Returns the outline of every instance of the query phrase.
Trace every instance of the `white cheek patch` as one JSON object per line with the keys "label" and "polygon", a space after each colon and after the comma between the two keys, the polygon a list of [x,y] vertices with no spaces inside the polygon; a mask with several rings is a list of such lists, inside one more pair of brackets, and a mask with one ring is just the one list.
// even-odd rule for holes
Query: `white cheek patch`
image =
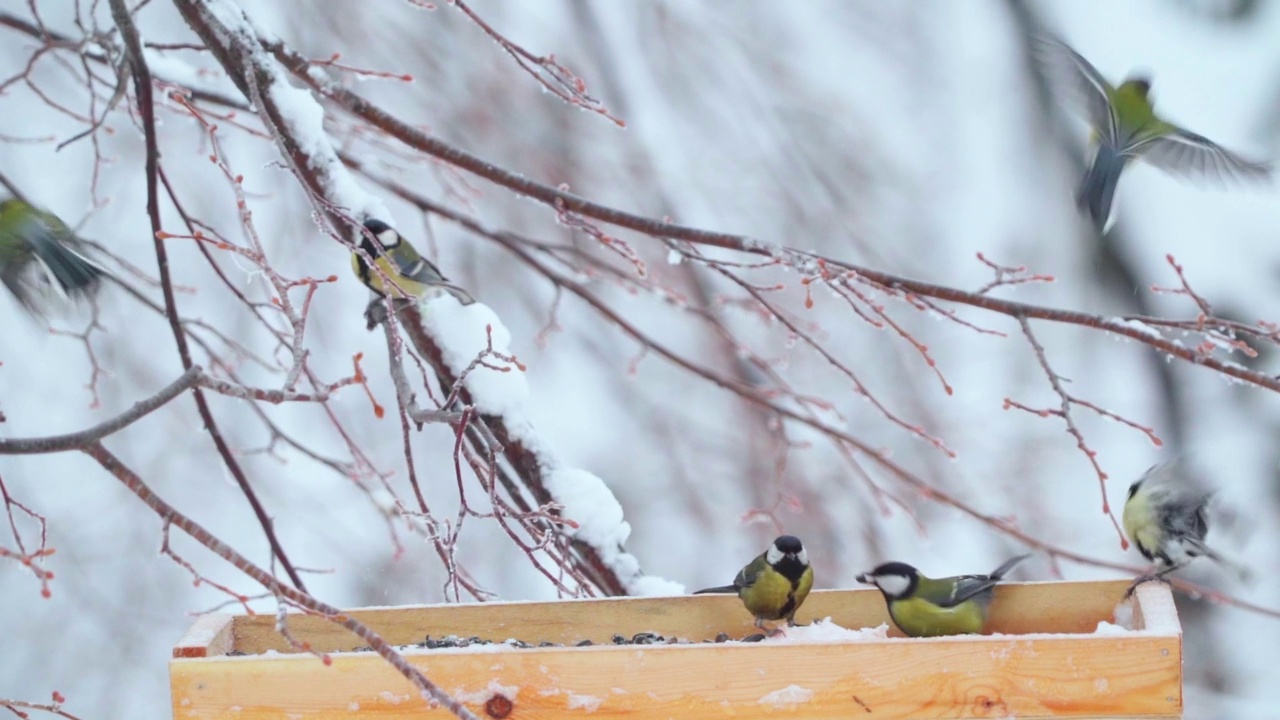
{"label": "white cheek patch", "polygon": [[378,234],[377,237],[380,243],[386,248],[394,248],[401,242],[398,233],[393,229],[387,229]]}
{"label": "white cheek patch", "polygon": [[875,584],[886,593],[892,596],[900,596],[907,592],[910,585],[910,579],[901,575],[881,575],[872,577]]}
{"label": "white cheek patch", "polygon": [[784,553],[778,549],[776,545],[771,544],[766,553],[766,561],[771,565],[775,565],[783,559]]}
{"label": "white cheek patch", "polygon": [[800,552],[796,556],[798,560],[801,564],[806,566],[809,565],[809,559],[807,554],[807,550],[802,548]]}

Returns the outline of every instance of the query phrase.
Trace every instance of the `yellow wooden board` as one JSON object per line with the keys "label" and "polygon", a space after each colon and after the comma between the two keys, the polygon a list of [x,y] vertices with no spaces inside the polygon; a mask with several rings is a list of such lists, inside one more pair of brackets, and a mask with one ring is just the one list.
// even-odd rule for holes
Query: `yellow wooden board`
{"label": "yellow wooden board", "polygon": [[[1181,636],[1168,587],[1153,583],[1139,588],[1136,616],[1141,632],[1090,635],[1100,620],[1109,620],[1128,583],[1112,582],[1006,584],[998,588],[992,631],[1017,635],[847,641],[836,643],[766,643],[571,647],[517,649],[506,646],[405,651],[411,663],[482,717],[493,717],[510,700],[510,717],[751,718],[1175,717],[1181,714]],[[375,654],[341,652],[361,642],[323,617],[289,616],[290,632],[319,651],[336,652],[330,667],[311,656],[292,653],[275,631],[275,616],[205,616],[174,651],[171,674],[175,718],[348,718],[364,712],[389,719],[449,716],[418,698],[409,683]],[[754,629],[732,595],[534,603],[502,603],[356,610],[350,612],[394,644],[417,643],[427,634],[572,643],[648,631],[691,639],[708,639],[723,631],[740,638]],[[815,591],[800,613],[801,622],[826,616],[848,628],[871,627],[887,621],[883,600],[876,590]],[[231,650],[250,654],[242,657],[217,657]],[[202,646],[210,657],[198,659]]]}

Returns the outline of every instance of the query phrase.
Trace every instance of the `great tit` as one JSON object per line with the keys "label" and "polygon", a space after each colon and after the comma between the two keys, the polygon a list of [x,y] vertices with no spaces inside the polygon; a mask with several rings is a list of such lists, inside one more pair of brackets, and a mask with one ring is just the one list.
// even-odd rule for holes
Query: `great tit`
{"label": "great tit", "polygon": [[1272,169],[1268,163],[1253,162],[1223,148],[1205,137],[1169,123],[1156,115],[1150,95],[1151,80],[1142,74],[1132,74],[1117,87],[1112,86],[1086,59],[1057,39],[1041,36],[1036,40],[1038,55],[1051,75],[1068,95],[1073,109],[1085,116],[1091,126],[1098,145],[1092,162],[1077,191],[1076,200],[1079,207],[1088,214],[1099,232],[1106,232],[1113,221],[1112,204],[1122,170],[1132,159],[1141,158],[1166,172],[1187,178],[1268,180]]}
{"label": "great tit", "polygon": [[[474,298],[463,289],[448,282],[435,265],[420,255],[416,249],[401,237],[397,231],[381,220],[367,219],[363,225],[357,245],[365,252],[352,252],[352,267],[358,278],[375,293],[395,299],[420,298],[437,288],[450,292],[464,305],[474,303]],[[372,268],[366,259],[366,253],[380,272]]]}
{"label": "great tit", "polygon": [[1175,460],[1153,466],[1130,486],[1123,512],[1123,522],[1127,536],[1146,559],[1157,564],[1158,571],[1138,577],[1130,588],[1129,593],[1138,585],[1149,580],[1158,579],[1185,566],[1197,557],[1206,556],[1232,569],[1245,578],[1249,572],[1210,549],[1204,542],[1208,531],[1207,507],[1213,494],[1194,488],[1183,474],[1179,461]]}
{"label": "great tit", "polygon": [[892,621],[909,637],[932,637],[983,632],[995,586],[1011,569],[1031,555],[1020,555],[1009,560],[988,575],[965,575],[935,579],[926,577],[910,565],[899,562],[889,562],[857,577],[858,582],[874,585],[883,593]]}
{"label": "great tit", "polygon": [[85,257],[82,243],[65,223],[52,213],[37,208],[19,199],[0,200],[0,280],[26,310],[36,316],[43,316],[43,311],[38,301],[42,291],[49,287],[69,297],[80,298],[89,296],[98,288],[103,271]]}
{"label": "great tit", "polygon": [[806,551],[798,537],[783,535],[775,539],[766,551],[742,568],[730,585],[699,590],[694,594],[719,593],[734,593],[739,596],[747,610],[754,616],[756,627],[766,630],[765,621],[786,620],[788,625],[794,624],[794,616],[812,588],[814,575]]}

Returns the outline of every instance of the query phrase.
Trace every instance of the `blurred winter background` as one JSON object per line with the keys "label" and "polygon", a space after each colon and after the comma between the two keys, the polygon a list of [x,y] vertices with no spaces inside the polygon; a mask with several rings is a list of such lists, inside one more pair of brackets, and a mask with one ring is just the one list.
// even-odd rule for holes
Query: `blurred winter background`
{"label": "blurred winter background", "polygon": [[[1191,319],[1197,311],[1186,298],[1148,293],[1150,285],[1177,286],[1166,253],[1220,313],[1245,321],[1280,320],[1280,198],[1275,187],[1226,189],[1185,184],[1138,164],[1119,186],[1119,222],[1106,248],[1091,240],[1071,203],[1087,131],[1050,101],[1029,62],[1027,32],[1047,26],[1115,80],[1137,67],[1153,72],[1155,102],[1171,119],[1254,158],[1280,152],[1280,4],[1221,0],[896,3],[869,2],[475,2],[474,9],[510,40],[569,65],[627,128],[569,106],[544,91],[455,7],[424,11],[400,0],[259,0],[242,6],[307,56],[413,75],[415,82],[367,81],[352,87],[401,118],[508,169],[626,210],[788,245],[971,291],[992,278],[974,254],[1056,276],[1056,283],[998,290],[1005,297],[1107,316],[1146,312]],[[931,575],[988,570],[1022,547],[991,527],[916,493],[861,457],[850,463],[825,437],[767,413],[651,352],[493,244],[387,198],[396,225],[503,319],[528,370],[536,428],[572,463],[606,479],[634,528],[628,547],[648,571],[695,587],[722,583],[781,529],[803,535],[822,587],[850,587],[854,575],[887,558],[910,561]],[[1043,408],[1059,403],[1012,318],[960,307],[962,318],[1009,336],[986,335],[888,301],[886,308],[927,346],[955,393],[950,395],[909,344],[860,320],[832,294],[817,291],[808,310],[796,273],[741,273],[763,284],[788,283],[770,298],[813,332],[895,414],[944,440],[954,459],[886,419],[838,371],[751,307],[741,289],[699,268],[670,264],[658,240],[622,233],[647,261],[653,280],[721,316],[740,352],[691,313],[602,276],[588,281],[594,293],[654,340],[696,363],[733,377],[747,352],[763,357],[798,392],[830,401],[851,433],[985,514],[1010,518],[1039,539],[1102,560],[1137,563],[1102,513],[1097,477],[1059,420],[1003,409],[1005,397]],[[86,719],[167,715],[169,649],[198,612],[226,599],[159,554],[161,522],[85,455],[0,457],[0,473],[11,494],[50,519],[52,598],[15,562],[0,562],[0,697],[43,700],[55,689]],[[1279,398],[1096,331],[1038,322],[1036,332],[1073,393],[1157,430],[1163,449],[1135,430],[1077,409],[1075,418],[1111,479],[1106,491],[1118,507],[1129,482],[1154,462],[1185,452],[1223,491],[1213,541],[1260,572],[1248,585],[1213,566],[1188,570],[1187,577],[1264,606],[1280,609]],[[332,571],[307,577],[315,596],[340,607],[441,601],[444,571],[429,544],[402,531],[399,557],[382,513],[349,479],[287,447],[263,454],[270,435],[246,402],[215,396],[212,406],[297,565]],[[95,408],[85,345],[26,318],[6,294],[0,300],[0,432],[10,438],[74,431],[112,416],[180,374],[165,318],[109,287],[91,345],[102,370]],[[28,195],[151,275],[156,267],[145,211],[142,134],[119,109],[95,137],[102,156],[94,198],[94,142],[54,147],[86,127],[44,104],[21,79],[0,96],[0,170]],[[316,230],[305,198],[269,143],[228,128],[223,147],[244,185],[274,266],[293,277],[341,275],[316,295],[307,337],[316,373],[337,380],[361,351],[377,398],[393,405],[382,334],[364,331],[366,292],[348,273],[349,253]],[[270,561],[262,533],[185,397],[105,442],[166,498],[262,565]],[[1183,597],[1188,717],[1276,717],[1280,619]],[[501,228],[612,259],[592,241],[557,224],[549,209],[426,158],[361,140],[343,115],[330,125],[350,150],[420,192]],[[160,110],[163,163],[189,211],[240,239],[234,201],[191,118]],[[180,309],[269,357],[274,343],[220,284],[189,240],[169,243]],[[554,598],[554,590],[490,522],[473,521],[463,533],[459,558],[480,584],[506,599]],[[362,391],[348,388],[330,404],[351,437],[406,493],[399,423],[375,418]],[[442,518],[455,512],[450,433],[431,427],[412,438],[425,486]],[[320,407],[306,404],[264,408],[295,439],[339,461],[348,452]],[[74,55],[44,56],[29,77],[54,102],[89,111]],[[81,39],[70,2],[0,0],[2,11]],[[169,2],[156,0],[136,15],[147,41],[196,41]],[[220,67],[207,53],[161,51],[153,72],[219,84]],[[0,26],[0,78],[20,74],[40,42]],[[259,589],[186,540],[177,547],[209,577],[251,594]],[[224,256],[219,261],[245,292],[264,297],[261,274]],[[282,376],[243,359],[246,380],[274,388]],[[1116,577],[1112,571],[1061,562],[1066,579]],[[54,317],[52,328],[81,332],[89,319],[87,311]],[[1020,569],[1017,579],[1050,579],[1051,565],[1041,557]],[[106,3],[80,2],[82,12],[111,27]],[[869,482],[908,506],[880,508]],[[1255,367],[1280,373],[1274,353],[1264,349]],[[182,230],[166,202],[165,221]]]}

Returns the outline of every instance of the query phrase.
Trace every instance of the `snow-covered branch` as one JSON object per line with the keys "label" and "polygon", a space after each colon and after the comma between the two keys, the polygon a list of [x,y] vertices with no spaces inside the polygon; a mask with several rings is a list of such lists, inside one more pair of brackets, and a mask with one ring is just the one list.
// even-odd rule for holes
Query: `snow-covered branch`
{"label": "snow-covered branch", "polygon": [[[199,34],[254,106],[316,205],[331,221],[338,237],[350,237],[352,221],[370,217],[388,218],[384,206],[360,188],[340,161],[323,128],[324,108],[307,90],[291,87],[265,48],[276,49],[277,56],[307,63],[285,47],[284,42],[256,26],[243,10],[227,0],[177,0],[177,5],[193,29]],[[643,576],[638,561],[621,548],[630,532],[616,499],[600,479],[581,471],[566,469],[537,437],[523,412],[520,399],[528,394],[522,378],[505,368],[506,377],[519,378],[511,399],[484,392],[493,382],[471,379],[488,376],[493,369],[483,362],[465,375],[463,403],[475,404],[483,420],[501,444],[510,466],[539,505],[554,503],[564,508],[564,518],[579,526],[569,533],[586,573],[602,591],[611,594],[680,592],[680,586]],[[477,357],[507,357],[507,331],[488,307],[478,304],[457,310],[463,320],[439,326],[437,312],[419,314],[415,308],[397,312],[414,347],[431,363],[443,387],[450,388]],[[476,343],[491,332],[499,348]],[[312,77],[324,78],[323,69],[308,66]]]}

